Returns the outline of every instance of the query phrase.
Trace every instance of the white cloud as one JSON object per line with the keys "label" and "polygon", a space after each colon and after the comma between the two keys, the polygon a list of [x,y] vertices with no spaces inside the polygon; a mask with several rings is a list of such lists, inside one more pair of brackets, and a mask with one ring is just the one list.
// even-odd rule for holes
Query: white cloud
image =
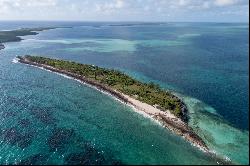
{"label": "white cloud", "polygon": [[[127,20],[150,20],[154,21],[160,19],[164,20],[165,16],[172,17],[168,19],[176,20],[181,18],[185,20],[192,18],[196,19],[214,13],[228,15],[236,16],[235,12],[229,12],[238,10],[245,11],[241,13],[250,13],[246,9],[249,5],[249,0],[0,0],[0,19],[41,19],[45,20],[54,19],[54,20],[59,19],[92,20],[120,20],[118,21]],[[237,13],[237,17],[241,16]],[[245,18],[250,16],[248,14]]]}
{"label": "white cloud", "polygon": [[50,6],[54,6],[56,5],[58,1],[56,0],[0,0],[0,7],[7,6],[5,5],[16,7],[37,7]]}
{"label": "white cloud", "polygon": [[218,6],[224,6],[233,5],[239,3],[239,1],[237,0],[215,0],[214,4]]}
{"label": "white cloud", "polygon": [[115,10],[122,9],[124,6],[125,8],[125,0],[114,0],[110,2],[105,1],[107,2],[103,3],[96,3],[96,10],[99,11],[107,12],[111,12]]}
{"label": "white cloud", "polygon": [[12,12],[14,13],[18,11],[27,10],[29,8],[49,7],[53,7],[57,5],[57,0],[0,0],[0,13],[5,13],[10,14],[10,12]]}
{"label": "white cloud", "polygon": [[22,2],[25,6],[26,3],[27,6],[32,7],[45,7],[52,6],[56,6],[58,2],[57,0],[26,0],[26,1],[24,4],[22,0]]}
{"label": "white cloud", "polygon": [[176,2],[179,4],[177,5],[182,6],[186,6],[192,1],[188,0],[180,0]]}

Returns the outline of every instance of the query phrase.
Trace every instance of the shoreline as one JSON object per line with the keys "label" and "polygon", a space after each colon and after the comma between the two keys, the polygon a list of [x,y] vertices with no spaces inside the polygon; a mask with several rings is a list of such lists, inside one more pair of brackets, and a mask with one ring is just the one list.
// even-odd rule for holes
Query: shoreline
{"label": "shoreline", "polygon": [[217,164],[232,164],[231,162],[223,158],[216,155],[216,153],[210,150],[202,139],[194,132],[192,128],[188,126],[188,123],[184,121],[180,118],[172,114],[169,110],[165,111],[160,110],[157,106],[153,106],[135,99],[116,90],[94,81],[80,75],[63,70],[58,69],[50,66],[33,62],[25,58],[19,58],[15,61],[25,64],[52,72],[59,74],[68,78],[76,80],[81,83],[86,84],[92,88],[102,92],[111,96],[122,103],[132,107],[135,112],[142,114],[147,117],[156,122],[163,127],[166,128],[175,134],[180,136],[192,145],[196,147],[205,153],[218,160]]}
{"label": "shoreline", "polygon": [[[47,30],[49,30],[59,28],[59,27],[38,27],[34,28],[22,28],[11,30],[0,30],[0,51],[4,49],[5,49],[4,43],[15,42],[21,42],[19,41],[25,40],[21,37],[31,35],[38,35],[40,31],[41,32]],[[61,27],[62,28],[68,28],[66,27]]]}

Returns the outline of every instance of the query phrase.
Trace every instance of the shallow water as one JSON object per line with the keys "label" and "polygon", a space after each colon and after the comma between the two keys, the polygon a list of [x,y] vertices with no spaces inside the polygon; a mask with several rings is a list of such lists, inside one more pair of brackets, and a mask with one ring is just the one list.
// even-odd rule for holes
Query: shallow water
{"label": "shallow water", "polygon": [[[216,162],[180,138],[163,129],[157,124],[136,113],[129,107],[122,104],[103,94],[72,80],[67,79],[52,73],[19,64],[11,63],[15,55],[32,54],[77,61],[83,63],[94,64],[105,67],[119,69],[138,79],[146,82],[151,81],[158,83],[164,88],[172,90],[178,93],[189,107],[191,119],[190,123],[204,139],[210,147],[220,154],[224,154],[233,160],[233,162],[247,164],[249,151],[248,112],[249,108],[248,103],[248,65],[248,48],[249,42],[246,36],[248,32],[248,26],[235,24],[178,24],[118,27],[104,26],[78,26],[66,29],[56,29],[42,32],[36,36],[26,36],[22,42],[6,44],[6,49],[0,52],[0,93],[0,104],[1,115],[0,126],[2,131],[0,141],[0,163],[10,163],[22,161],[36,163],[60,163],[85,162],[155,164],[210,164]],[[83,161],[86,154],[90,160]],[[85,149],[84,153],[81,149]]]}

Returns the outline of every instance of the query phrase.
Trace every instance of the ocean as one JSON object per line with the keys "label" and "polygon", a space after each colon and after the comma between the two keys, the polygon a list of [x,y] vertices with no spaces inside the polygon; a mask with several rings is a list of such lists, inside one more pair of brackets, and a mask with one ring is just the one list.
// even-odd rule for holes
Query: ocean
{"label": "ocean", "polygon": [[0,164],[26,163],[45,164],[203,164],[217,164],[217,161],[191,145],[182,138],[173,134],[148,118],[136,113],[133,109],[94,89],[75,81],[53,73],[18,63],[13,63],[13,59],[18,55],[30,54],[68,60],[120,70],[141,81],[148,82],[154,82],[181,97],[188,107],[190,118],[189,124],[202,137],[209,147],[219,155],[231,159],[233,163],[249,164],[249,70],[249,25],[241,23],[155,23],[151,24],[141,23],[85,22],[7,22],[0,22],[0,30],[10,30],[20,28],[45,27],[54,26],[59,28],[40,32],[35,36],[25,36],[21,42],[5,43],[5,49],[0,51]]}

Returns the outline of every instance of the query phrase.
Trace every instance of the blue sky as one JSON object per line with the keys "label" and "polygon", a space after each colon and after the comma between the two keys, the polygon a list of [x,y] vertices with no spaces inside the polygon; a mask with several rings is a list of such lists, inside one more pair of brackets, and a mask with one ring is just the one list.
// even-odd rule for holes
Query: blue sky
{"label": "blue sky", "polygon": [[199,21],[208,22],[248,22],[249,16],[249,0],[0,0],[0,20],[61,20],[84,21],[159,21],[179,21],[183,22],[188,21],[201,22]]}

